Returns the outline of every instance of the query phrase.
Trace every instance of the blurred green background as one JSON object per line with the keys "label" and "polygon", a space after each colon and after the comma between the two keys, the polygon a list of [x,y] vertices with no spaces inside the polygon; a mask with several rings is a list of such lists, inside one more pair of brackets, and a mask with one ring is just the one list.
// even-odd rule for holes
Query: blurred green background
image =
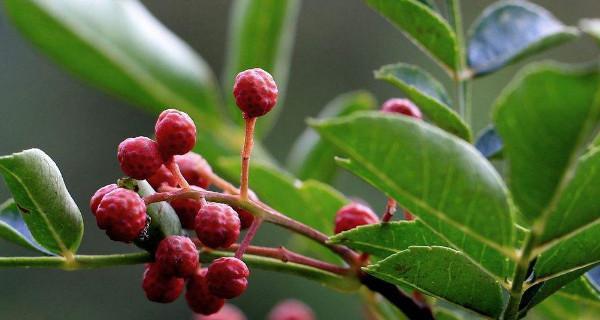
{"label": "blurred green background", "polygon": [[[41,148],[56,161],[62,172],[66,183],[84,216],[86,231],[80,252],[92,254],[133,251],[132,247],[110,241],[96,226],[87,208],[90,195],[100,186],[108,183],[120,175],[115,155],[117,144],[126,137],[149,134],[153,127],[153,117],[125,103],[86,85],[57,67],[31,47],[10,24],[0,6],[0,154],[7,154],[31,147]],[[284,112],[264,143],[277,159],[283,161],[299,133],[305,128],[304,119],[316,115],[322,106],[338,94],[358,89],[366,89],[373,92],[380,101],[399,94],[392,86],[373,80],[372,71],[382,65],[402,61],[423,66],[447,84],[450,92],[454,91],[445,74],[394,28],[358,0],[303,0],[299,18]],[[140,287],[142,265],[90,271],[67,272],[51,270],[0,270],[0,319],[189,319],[190,315],[183,298],[170,305],[151,304],[145,299]],[[249,319],[261,319],[278,300],[289,297],[297,297],[312,306],[320,319],[362,319],[362,310],[357,296],[335,293],[314,283],[276,274],[254,270],[248,292],[233,302],[245,311]],[[222,74],[230,1],[148,0],[143,2],[162,22],[197,50],[212,67],[216,75]],[[474,104],[475,132],[489,122],[489,107],[502,88],[526,61],[474,82]],[[581,0],[535,1],[547,8],[565,23],[573,25],[582,17],[600,16],[600,2]],[[595,57],[597,49],[589,39],[583,38],[546,52],[542,57],[568,62],[586,61]],[[383,197],[354,178],[343,173],[335,184],[349,195],[365,198],[379,211],[384,205]],[[467,26],[491,1],[467,0],[463,2]],[[279,244],[286,235],[276,228],[261,228],[259,244]],[[5,242],[0,242],[0,256],[31,254]],[[10,197],[4,185],[0,185],[0,200]]]}

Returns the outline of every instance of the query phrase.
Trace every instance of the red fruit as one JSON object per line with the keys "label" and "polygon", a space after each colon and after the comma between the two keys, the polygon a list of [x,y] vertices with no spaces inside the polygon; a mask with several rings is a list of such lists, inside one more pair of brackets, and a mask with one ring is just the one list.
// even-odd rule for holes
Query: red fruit
{"label": "red fruit", "polygon": [[335,234],[352,229],[358,226],[363,225],[378,223],[379,219],[375,213],[371,209],[365,205],[355,202],[353,202],[343,207],[336,213],[335,222]]}
{"label": "red fruit", "polygon": [[156,263],[146,264],[146,267],[143,277],[142,287],[147,298],[151,301],[162,303],[169,303],[174,301],[178,298],[182,291],[185,283],[183,279],[164,275],[160,267]]}
{"label": "red fruit", "polygon": [[196,217],[195,222],[195,230],[200,241],[205,245],[211,248],[225,248],[230,246],[238,239],[240,231],[240,220],[236,212],[230,207],[226,205],[218,203],[208,203],[201,208]]}
{"label": "red fruit", "polygon": [[118,155],[117,155],[122,171],[128,176],[135,179],[142,180],[150,177],[160,168],[163,162],[156,142],[146,137],[129,138],[120,143],[118,147]]}
{"label": "red fruit", "polygon": [[199,315],[201,314],[195,316],[194,320],[245,320],[247,319],[241,310],[235,306],[231,304],[226,303],[220,311],[211,315]]}
{"label": "red fruit", "polygon": [[175,177],[167,167],[162,165],[153,175],[146,179],[151,186],[157,191],[161,186],[165,186],[176,187],[177,185],[177,180]]}
{"label": "red fruit", "polygon": [[160,115],[155,126],[155,133],[157,142],[164,159],[169,159],[174,155],[181,155],[191,151],[196,142],[196,128],[194,122],[186,113],[173,109],[166,109]]}
{"label": "red fruit", "polygon": [[136,239],[145,226],[147,217],[145,204],[142,198],[135,192],[127,189],[117,188],[104,196],[101,201],[96,212],[96,217],[98,228],[105,230],[110,239],[117,241],[130,242]]}
{"label": "red fruit", "polygon": [[243,231],[244,230],[250,227],[250,226],[254,220],[254,216],[249,212],[245,210],[240,208],[234,207],[233,209],[237,212],[240,222],[240,227]]}
{"label": "red fruit", "polygon": [[190,152],[183,155],[179,155],[174,157],[174,159],[179,168],[179,169],[186,180],[190,185],[194,185],[205,189],[209,186],[211,182],[209,178],[206,174],[213,172],[210,166],[204,158],[198,154],[193,152]]}
{"label": "red fruit", "polygon": [[119,187],[115,184],[109,184],[97,190],[93,196],[91,198],[90,202],[90,206],[91,212],[95,215],[99,205],[104,196],[110,192],[118,188]]}
{"label": "red fruit", "polygon": [[210,293],[207,280],[207,268],[198,269],[190,279],[189,277],[186,288],[187,289],[185,297],[190,308],[193,312],[205,315],[213,314],[219,311],[224,305],[224,299],[219,298]]}
{"label": "red fruit", "polygon": [[276,305],[271,311],[268,316],[268,320],[314,320],[315,316],[313,312],[310,307],[303,303],[297,300],[292,299],[288,299],[281,302]]}
{"label": "red fruit", "polygon": [[194,229],[195,225],[195,218],[202,206],[201,202],[197,199],[185,198],[181,198],[170,201],[170,203],[173,208],[178,216],[180,220],[182,227],[186,229]]}
{"label": "red fruit", "polygon": [[405,209],[404,212],[404,219],[408,221],[411,221],[415,219],[412,213],[409,211]]}
{"label": "red fruit", "polygon": [[392,98],[387,100],[381,107],[381,111],[388,113],[396,113],[419,119],[422,119],[422,114],[419,108],[415,105],[408,99]]}
{"label": "red fruit", "polygon": [[236,76],[233,89],[233,93],[238,107],[243,113],[244,119],[252,118],[261,116],[269,112],[276,104],[278,96],[278,91],[277,86],[271,75],[262,69],[258,68],[244,70]]}
{"label": "red fruit", "polygon": [[199,256],[196,247],[190,238],[182,236],[169,236],[161,240],[155,253],[155,261],[164,275],[185,278],[191,277],[199,267]]}
{"label": "red fruit", "polygon": [[208,284],[210,292],[214,295],[226,299],[231,299],[239,296],[246,290],[248,282],[248,278],[251,273],[244,262],[234,257],[223,257],[217,259],[212,262],[208,269],[207,276]]}

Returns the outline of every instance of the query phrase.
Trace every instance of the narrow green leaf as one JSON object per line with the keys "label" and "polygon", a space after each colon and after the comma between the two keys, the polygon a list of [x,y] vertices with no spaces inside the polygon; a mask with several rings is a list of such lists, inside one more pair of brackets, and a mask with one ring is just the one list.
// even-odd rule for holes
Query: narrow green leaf
{"label": "narrow green leaf", "polygon": [[426,293],[445,300],[490,317],[499,317],[504,307],[503,291],[499,283],[492,277],[458,251],[443,247],[425,247],[415,246],[391,256],[382,261],[366,268],[366,272],[384,280],[399,285],[409,285]]}
{"label": "narrow green leaf", "polygon": [[50,252],[66,256],[70,255],[77,251],[83,234],[83,221],[79,209],[70,195],[64,183],[59,169],[49,156],[39,149],[31,149],[11,155],[0,157],[0,171],[35,241]]}
{"label": "narrow green leaf", "polygon": [[430,120],[441,128],[454,134],[468,141],[472,140],[472,135],[468,126],[455,111],[451,110],[451,103],[445,88],[433,76],[416,66],[401,63],[383,66],[375,72],[375,79],[384,80],[400,89],[417,105]]}
{"label": "narrow green leaf", "polygon": [[365,0],[368,5],[387,19],[395,26],[402,30],[415,44],[433,57],[435,61],[447,70],[457,70],[459,59],[458,47],[457,43],[456,36],[446,21],[436,12],[426,5],[416,0]]}
{"label": "narrow green leaf", "polygon": [[586,33],[595,39],[598,44],[600,44],[600,19],[584,19],[580,21],[580,28]]}
{"label": "narrow green leaf", "polygon": [[52,254],[37,243],[29,230],[16,204],[12,198],[0,204],[0,238],[4,239],[25,248],[31,249],[46,254]]}
{"label": "narrow green leaf", "polygon": [[[327,183],[332,181],[335,176],[337,169],[334,159],[336,151],[333,147],[320,139],[320,138],[312,128],[307,128],[296,141],[288,158],[288,167],[297,175],[299,179],[315,179]],[[376,108],[376,103],[375,99],[371,93],[363,91],[357,91],[340,95],[326,105],[317,118],[324,118],[348,115],[357,111],[371,110]]]}
{"label": "narrow green leaf", "polygon": [[552,14],[543,8],[530,2],[510,0],[497,2],[488,7],[474,23],[471,29],[467,53],[468,64],[474,74],[479,75],[490,73],[507,65],[551,47],[556,46],[574,38],[578,35],[577,29],[566,26],[555,18]]}

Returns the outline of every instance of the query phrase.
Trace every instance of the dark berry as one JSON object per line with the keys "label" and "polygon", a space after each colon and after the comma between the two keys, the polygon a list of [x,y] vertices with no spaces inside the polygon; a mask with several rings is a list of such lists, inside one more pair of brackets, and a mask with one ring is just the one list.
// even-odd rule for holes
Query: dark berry
{"label": "dark berry", "polygon": [[173,208],[178,216],[180,220],[182,227],[186,229],[195,229],[195,218],[202,206],[200,200],[188,198],[180,198],[171,201],[170,203]]}
{"label": "dark berry", "polygon": [[281,302],[276,305],[270,312],[268,316],[268,320],[314,320],[315,316],[313,312],[310,307],[303,303],[297,300],[293,299],[289,299]]}
{"label": "dark berry", "polygon": [[162,165],[152,176],[146,179],[151,186],[156,190],[163,186],[177,187],[177,180],[171,172],[166,166]]}
{"label": "dark berry", "polygon": [[252,118],[261,116],[269,112],[276,104],[278,96],[278,91],[277,86],[271,75],[262,69],[258,68],[244,70],[236,76],[233,89],[233,93],[237,105],[243,113],[244,118]]}
{"label": "dark berry", "polygon": [[199,266],[199,257],[196,247],[190,238],[182,236],[169,236],[161,240],[155,253],[155,261],[165,275],[183,278],[187,278],[193,275]]}
{"label": "dark berry", "polygon": [[145,204],[142,198],[135,192],[127,189],[117,188],[104,196],[100,203],[96,212],[96,217],[98,228],[105,230],[110,239],[117,241],[130,242],[136,239],[145,226],[147,217]]}
{"label": "dark berry", "polygon": [[194,320],[245,320],[247,319],[241,310],[235,306],[231,304],[226,303],[218,312],[211,315],[201,315],[199,314],[195,316]]}
{"label": "dark berry", "polygon": [[335,231],[334,229],[335,234],[352,229],[358,226],[363,225],[378,223],[379,219],[375,213],[371,209],[365,205],[361,204],[357,202],[353,202],[343,207],[336,213],[335,222]]}
{"label": "dark berry", "polygon": [[128,176],[135,179],[141,180],[151,177],[160,168],[163,162],[156,142],[146,137],[129,138],[120,143],[118,147],[118,155],[117,155],[122,171]]}
{"label": "dark berry", "polygon": [[196,217],[195,222],[195,230],[200,241],[205,245],[211,248],[225,248],[230,246],[238,239],[240,231],[240,220],[236,212],[230,207],[226,205],[218,203],[208,203],[201,208]]}
{"label": "dark berry", "polygon": [[193,312],[205,315],[213,314],[219,311],[224,305],[224,299],[217,297],[210,293],[208,286],[207,275],[207,268],[197,269],[197,270],[192,277],[188,279],[185,297],[190,308]]}
{"label": "dark berry", "polygon": [[91,198],[90,202],[90,206],[91,212],[95,215],[97,211],[99,205],[104,196],[110,192],[118,188],[119,187],[115,184],[109,184],[97,190],[93,196]]}
{"label": "dark berry", "polygon": [[154,263],[147,265],[143,277],[142,287],[146,296],[150,301],[162,303],[169,303],[174,301],[178,298],[182,291],[185,283],[184,279],[164,275],[158,265]]}
{"label": "dark berry", "polygon": [[393,98],[386,101],[381,107],[381,111],[388,113],[394,113],[401,114],[418,119],[422,119],[422,114],[419,108],[408,99]]}
{"label": "dark berry", "polygon": [[207,278],[210,292],[214,295],[226,299],[231,299],[239,296],[246,290],[248,282],[248,278],[251,273],[244,262],[234,257],[223,257],[217,259],[212,262],[208,269]]}
{"label": "dark berry", "polygon": [[209,186],[211,182],[207,174],[213,172],[210,166],[204,158],[198,154],[193,152],[190,152],[183,155],[175,156],[174,159],[179,168],[179,169],[186,180],[190,185],[194,185],[205,189]]}
{"label": "dark berry", "polygon": [[155,132],[157,143],[162,154],[165,159],[170,159],[171,156],[184,154],[192,150],[196,142],[196,127],[193,121],[186,113],[173,109],[166,109],[160,115],[155,126]]}

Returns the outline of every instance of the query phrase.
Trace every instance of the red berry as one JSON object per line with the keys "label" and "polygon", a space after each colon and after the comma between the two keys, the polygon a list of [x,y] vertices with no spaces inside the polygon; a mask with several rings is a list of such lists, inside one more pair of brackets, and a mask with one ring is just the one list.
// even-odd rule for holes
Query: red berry
{"label": "red berry", "polygon": [[207,280],[207,268],[198,269],[191,278],[189,278],[186,286],[187,290],[185,296],[188,304],[192,311],[204,315],[209,315],[217,312],[224,306],[224,299],[219,298],[210,293]]}
{"label": "red berry", "polygon": [[250,226],[254,220],[254,216],[249,212],[243,209],[235,207],[232,208],[237,212],[240,222],[240,227],[243,231],[244,230],[250,227]]}
{"label": "red berry", "polygon": [[195,222],[195,230],[200,241],[205,245],[211,248],[225,248],[230,246],[238,239],[240,231],[240,220],[236,212],[230,207],[226,205],[218,203],[208,203],[201,208],[196,217]]}
{"label": "red berry", "polygon": [[181,198],[170,201],[170,203],[173,208],[178,216],[180,220],[182,227],[186,229],[194,229],[195,225],[195,218],[202,206],[201,202],[197,199],[185,198]]}
{"label": "red berry", "polygon": [[196,142],[196,127],[193,121],[186,113],[173,109],[166,109],[160,115],[155,126],[155,133],[157,142],[164,159],[170,159],[171,156],[184,154],[192,150]]}
{"label": "red berry", "polygon": [[271,311],[268,316],[268,320],[314,320],[315,316],[313,312],[310,307],[303,303],[297,300],[292,299],[288,299],[281,302],[276,305]]}
{"label": "red berry", "polygon": [[185,278],[191,277],[199,266],[199,257],[196,247],[190,238],[182,236],[169,236],[161,240],[155,253],[155,262],[161,269],[164,275]]}
{"label": "red berry", "polygon": [[335,231],[334,229],[335,234],[352,229],[358,226],[363,225],[378,223],[379,219],[375,213],[371,209],[365,205],[355,202],[353,202],[343,207],[336,213],[335,222]]}
{"label": "red berry", "polygon": [[97,211],[99,205],[104,196],[110,192],[118,188],[119,187],[115,184],[109,184],[97,190],[93,196],[91,198],[90,202],[90,206],[91,212],[95,215]]}
{"label": "red berry", "polygon": [[174,159],[179,168],[179,169],[186,180],[190,185],[194,185],[205,189],[209,186],[211,182],[207,174],[213,172],[210,166],[204,158],[198,154],[193,152],[190,152],[183,155],[179,155],[174,157]]}
{"label": "red berry", "polygon": [[276,104],[278,96],[278,91],[277,86],[271,75],[262,69],[258,68],[244,70],[236,76],[233,89],[233,93],[237,105],[243,113],[244,118],[252,118],[261,116],[269,112]]}
{"label": "red berry", "polygon": [[151,186],[157,191],[161,186],[165,186],[176,187],[177,185],[177,180],[171,172],[166,166],[162,165],[153,175],[146,179]]}
{"label": "red berry", "polygon": [[160,168],[163,162],[156,142],[146,137],[129,138],[120,143],[118,147],[118,154],[117,156],[122,170],[126,175],[138,180],[142,180],[150,177]]}
{"label": "red berry", "polygon": [[96,214],[97,225],[101,229],[105,230],[110,239],[117,241],[130,242],[136,239],[145,226],[147,217],[145,204],[142,198],[135,192],[127,189],[117,188],[104,196],[99,205]]}
{"label": "red berry", "polygon": [[241,310],[235,306],[231,304],[226,303],[220,311],[211,315],[201,315],[199,314],[195,316],[194,320],[245,320],[247,319]]}
{"label": "red berry", "polygon": [[419,108],[408,99],[393,98],[388,100],[381,106],[381,111],[388,113],[396,113],[419,119],[422,119],[422,114]]}
{"label": "red berry", "polygon": [[183,279],[164,275],[161,269],[156,263],[151,263],[146,266],[143,277],[142,287],[147,298],[151,301],[162,303],[169,303],[175,301],[181,293],[183,289],[185,281]]}
{"label": "red berry", "polygon": [[239,296],[246,290],[248,282],[248,278],[251,273],[244,262],[236,258],[230,257],[223,257],[217,259],[212,262],[208,269],[207,278],[210,292],[214,295],[226,299],[231,299]]}
{"label": "red berry", "polygon": [[404,212],[404,219],[408,221],[411,221],[415,219],[413,214],[409,211],[405,209]]}

